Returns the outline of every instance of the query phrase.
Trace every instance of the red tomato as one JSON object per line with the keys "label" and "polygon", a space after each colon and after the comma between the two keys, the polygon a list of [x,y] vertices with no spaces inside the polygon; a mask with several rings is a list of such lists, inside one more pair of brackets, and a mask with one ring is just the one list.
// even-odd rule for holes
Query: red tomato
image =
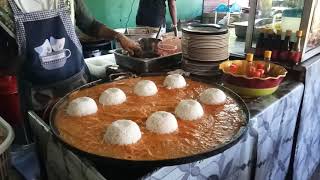
{"label": "red tomato", "polygon": [[232,73],[236,74],[238,70],[238,66],[235,64],[231,64],[229,68],[231,73]]}
{"label": "red tomato", "polygon": [[253,66],[251,66],[249,67],[248,76],[250,77],[254,77],[256,70],[257,69]]}
{"label": "red tomato", "polygon": [[261,72],[260,71],[255,71],[254,74],[253,78],[254,77],[261,77]]}
{"label": "red tomato", "polygon": [[264,69],[265,68],[265,64],[261,63],[257,63],[256,66],[257,69]]}
{"label": "red tomato", "polygon": [[258,71],[262,74],[260,75],[263,75],[265,71],[263,70],[265,69],[259,69],[255,70]]}

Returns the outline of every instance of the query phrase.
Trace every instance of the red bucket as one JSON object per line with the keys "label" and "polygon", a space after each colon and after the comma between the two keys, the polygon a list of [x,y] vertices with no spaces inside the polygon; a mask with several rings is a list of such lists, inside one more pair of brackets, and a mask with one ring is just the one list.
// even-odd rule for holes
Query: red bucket
{"label": "red bucket", "polygon": [[22,122],[22,115],[20,110],[19,95],[18,96],[17,80],[15,76],[4,76],[0,77],[0,116],[4,119],[11,125],[14,127],[20,126]]}

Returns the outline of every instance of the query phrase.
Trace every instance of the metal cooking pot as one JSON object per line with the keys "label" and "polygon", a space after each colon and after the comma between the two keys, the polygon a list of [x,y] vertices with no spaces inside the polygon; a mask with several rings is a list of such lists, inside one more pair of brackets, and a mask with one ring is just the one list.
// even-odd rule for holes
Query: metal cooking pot
{"label": "metal cooking pot", "polygon": [[[116,158],[102,156],[87,152],[81,150],[68,143],[61,137],[59,132],[55,125],[55,116],[58,108],[63,104],[69,102],[69,98],[70,94],[76,91],[89,88],[107,82],[103,80],[100,80],[93,82],[87,84],[69,93],[57,102],[54,106],[51,112],[50,117],[50,126],[55,138],[58,140],[66,147],[77,154],[93,162],[97,169],[104,175],[108,178],[123,179],[134,178],[141,177],[163,166],[169,166],[182,164],[189,163],[201,160],[215,155],[223,152],[237,143],[245,133],[247,129],[250,116],[249,110],[243,100],[236,94],[232,91],[222,86],[208,81],[192,78],[189,79],[203,82],[211,85],[222,90],[236,101],[242,109],[245,116],[245,125],[239,129],[239,131],[232,137],[230,141],[225,142],[215,148],[203,153],[196,154],[184,157],[172,159],[158,160],[136,160],[114,159]],[[150,76],[150,73],[145,75]],[[158,74],[152,74],[155,75],[160,75]]]}
{"label": "metal cooking pot", "polygon": [[142,53],[140,58],[150,58],[159,57],[159,56],[156,52],[158,45],[161,40],[156,38],[140,38],[138,42],[142,50]]}
{"label": "metal cooking pot", "polygon": [[178,67],[181,62],[182,53],[181,52],[173,54],[168,56],[164,56],[149,58],[142,58],[132,57],[124,53],[122,49],[118,49],[114,51],[114,52],[116,63],[120,66],[129,70],[136,73],[143,73],[158,72],[162,72],[178,68]]}
{"label": "metal cooking pot", "polygon": [[[235,22],[231,24],[235,26],[235,33],[237,37],[241,38],[245,38],[246,36],[247,29],[248,25],[248,21],[245,21],[241,22]],[[261,29],[266,28],[266,25],[271,24],[273,19],[269,18],[265,18],[263,19],[257,19],[255,22],[254,36],[257,37],[258,37],[261,30]]]}

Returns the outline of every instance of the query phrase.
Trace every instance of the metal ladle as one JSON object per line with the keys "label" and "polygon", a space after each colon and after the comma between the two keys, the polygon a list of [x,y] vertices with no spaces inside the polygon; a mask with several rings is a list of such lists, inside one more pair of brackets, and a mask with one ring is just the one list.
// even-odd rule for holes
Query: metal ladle
{"label": "metal ladle", "polygon": [[156,38],[157,39],[159,39],[160,34],[162,27],[163,26],[160,26],[157,33]]}

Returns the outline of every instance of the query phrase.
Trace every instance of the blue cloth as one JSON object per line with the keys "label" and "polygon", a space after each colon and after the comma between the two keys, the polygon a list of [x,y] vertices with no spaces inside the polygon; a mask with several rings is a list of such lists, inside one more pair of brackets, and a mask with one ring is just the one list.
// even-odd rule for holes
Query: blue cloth
{"label": "blue cloth", "polygon": [[231,12],[231,13],[235,12],[239,12],[241,11],[241,7],[236,3],[234,3],[230,6],[232,7],[228,7],[228,5],[224,4],[219,4],[214,10],[215,12],[220,13]]}
{"label": "blue cloth", "polygon": [[40,168],[37,154],[36,153],[35,147],[34,143],[29,145],[23,146],[13,146],[12,150],[10,154],[11,158],[11,163],[19,172],[26,180],[32,180],[39,179],[40,175]]}
{"label": "blue cloth", "polygon": [[316,179],[320,179],[320,103],[320,61],[320,56],[317,56],[302,63],[301,67],[304,74],[303,80],[305,84],[305,90],[303,98],[303,103],[301,109],[300,123],[299,128],[296,147],[295,152],[294,165],[294,169],[293,180],[308,180],[312,178]]}
{"label": "blue cloth", "polygon": [[220,13],[225,12],[229,12],[230,10],[228,6],[224,4],[219,4],[215,9],[216,12]]}
{"label": "blue cloth", "polygon": [[236,12],[240,12],[241,11],[241,7],[236,3],[233,3],[231,6],[230,11],[231,13]]}

